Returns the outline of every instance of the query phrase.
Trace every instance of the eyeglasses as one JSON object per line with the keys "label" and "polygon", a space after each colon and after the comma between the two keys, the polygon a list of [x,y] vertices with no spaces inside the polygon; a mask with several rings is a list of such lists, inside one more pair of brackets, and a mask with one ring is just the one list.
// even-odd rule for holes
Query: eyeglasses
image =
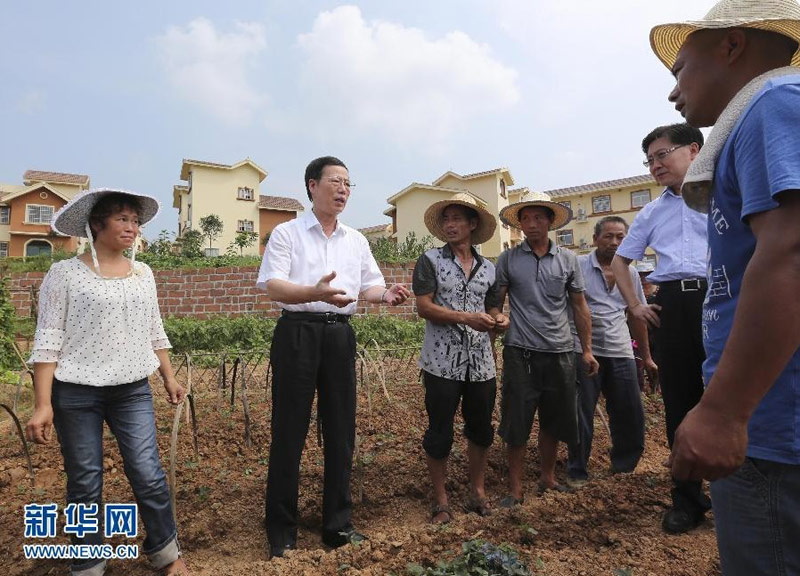
{"label": "eyeglasses", "polygon": [[337,187],[343,186],[347,189],[350,189],[356,186],[356,185],[348,180],[344,179],[340,177],[326,177],[325,180]]}
{"label": "eyeglasses", "polygon": [[653,166],[656,160],[661,162],[674,151],[688,145],[686,144],[682,145],[677,145],[670,148],[660,150],[655,153],[652,157],[648,157],[644,162],[643,160],[643,165],[648,168]]}

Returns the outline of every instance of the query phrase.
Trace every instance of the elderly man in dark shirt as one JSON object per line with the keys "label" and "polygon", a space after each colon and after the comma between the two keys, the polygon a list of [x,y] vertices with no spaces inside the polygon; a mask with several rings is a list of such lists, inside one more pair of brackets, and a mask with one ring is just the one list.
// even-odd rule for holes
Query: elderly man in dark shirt
{"label": "elderly man in dark shirt", "polygon": [[496,393],[495,367],[490,330],[503,331],[508,325],[508,318],[498,310],[494,264],[480,256],[475,247],[491,238],[496,226],[496,219],[471,194],[459,193],[452,198],[432,204],[425,213],[425,222],[431,233],[446,244],[428,251],[420,257],[414,269],[413,286],[419,315],[426,320],[425,338],[419,362],[425,385],[425,403],[429,424],[422,441],[434,493],[431,522],[446,523],[453,519],[445,486],[447,461],[453,442],[454,417],[460,401],[464,420],[464,434],[467,438],[470,491],[464,506],[465,510],[484,516],[490,514],[491,507],[485,493],[485,473],[489,448],[493,440],[492,416]]}

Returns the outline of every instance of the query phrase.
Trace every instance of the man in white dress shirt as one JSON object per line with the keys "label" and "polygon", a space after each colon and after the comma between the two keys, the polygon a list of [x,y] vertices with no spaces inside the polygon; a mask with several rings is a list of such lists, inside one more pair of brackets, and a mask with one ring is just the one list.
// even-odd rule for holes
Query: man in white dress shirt
{"label": "man in white dress shirt", "polygon": [[371,303],[402,304],[411,294],[404,285],[396,285],[386,288],[383,276],[372,255],[366,238],[356,230],[341,223],[337,218],[347,204],[352,186],[347,168],[341,160],[328,156],[311,161],[305,171],[305,186],[313,207],[311,212],[277,227],[272,231],[262,262],[256,286],[267,291],[271,299],[281,303],[283,311],[274,331],[271,353],[273,376],[272,434],[266,493],[266,524],[270,555],[275,557],[296,546],[299,464],[308,429],[314,394],[318,392],[318,410],[323,436],[325,470],[324,475],[322,540],[327,546],[336,547],[365,540],[364,536],[355,531],[351,519],[350,475],[355,436],[356,388],[355,358],[356,340],[348,319],[356,310],[356,299],[361,298]]}

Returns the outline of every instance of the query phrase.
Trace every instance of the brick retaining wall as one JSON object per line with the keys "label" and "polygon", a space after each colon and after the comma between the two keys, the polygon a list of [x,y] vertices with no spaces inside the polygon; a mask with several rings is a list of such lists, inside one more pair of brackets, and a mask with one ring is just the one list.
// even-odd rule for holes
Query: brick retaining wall
{"label": "brick retaining wall", "polygon": [[[256,313],[269,317],[277,316],[281,309],[255,286],[258,271],[258,267],[227,267],[221,268],[154,270],[162,317],[205,317],[217,315],[235,316]],[[9,284],[12,302],[19,317],[28,317],[36,312],[31,308],[45,273],[39,272],[11,275]],[[403,305],[396,307],[373,305],[359,300],[357,314],[372,313],[392,314],[409,319],[417,318],[413,297]],[[410,288],[414,263],[381,265],[387,284],[403,283]]]}

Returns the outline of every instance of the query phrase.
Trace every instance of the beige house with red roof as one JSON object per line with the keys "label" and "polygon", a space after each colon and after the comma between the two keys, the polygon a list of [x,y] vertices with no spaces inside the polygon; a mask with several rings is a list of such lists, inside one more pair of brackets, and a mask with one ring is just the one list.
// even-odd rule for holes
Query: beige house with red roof
{"label": "beige house with red roof", "polygon": [[551,239],[561,246],[573,249],[579,253],[589,252],[593,247],[593,233],[596,222],[606,216],[614,215],[624,218],[630,225],[639,210],[662,193],[663,188],[657,184],[650,174],[617,179],[546,191],[553,201],[567,205],[573,212],[573,220],[561,229],[550,233]]}
{"label": "beige house with red roof", "polygon": [[[424,224],[423,215],[428,206],[437,201],[447,199],[458,193],[466,192],[473,196],[491,213],[497,215],[502,208],[512,202],[518,201],[522,193],[528,189],[521,188],[512,191],[509,187],[514,185],[513,177],[507,168],[498,168],[492,170],[464,175],[449,171],[440,176],[430,184],[413,183],[386,200],[392,206],[383,213],[392,218],[393,238],[402,243],[412,231],[418,240],[430,234]],[[498,221],[498,226],[492,238],[480,247],[481,253],[486,256],[495,257],[504,249],[512,245],[513,233]]]}
{"label": "beige house with red roof", "polygon": [[224,226],[221,236],[212,245],[221,253],[231,244],[239,231],[255,232],[260,240],[255,245],[245,250],[246,254],[255,255],[264,253],[264,239],[278,224],[292,219],[305,209],[301,203],[294,198],[260,195],[260,185],[269,174],[254,162],[248,158],[232,165],[189,159],[183,159],[180,178],[187,183],[173,187],[173,206],[179,212],[178,237],[191,228],[200,231],[199,220],[208,215],[215,214],[221,218]]}
{"label": "beige house with red roof", "polygon": [[0,184],[0,257],[25,257],[51,253],[56,250],[75,251],[77,247],[77,239],[58,235],[51,230],[50,223],[53,214],[79,192],[89,188],[90,180],[88,175],[29,170],[23,174],[23,185],[7,184]]}

